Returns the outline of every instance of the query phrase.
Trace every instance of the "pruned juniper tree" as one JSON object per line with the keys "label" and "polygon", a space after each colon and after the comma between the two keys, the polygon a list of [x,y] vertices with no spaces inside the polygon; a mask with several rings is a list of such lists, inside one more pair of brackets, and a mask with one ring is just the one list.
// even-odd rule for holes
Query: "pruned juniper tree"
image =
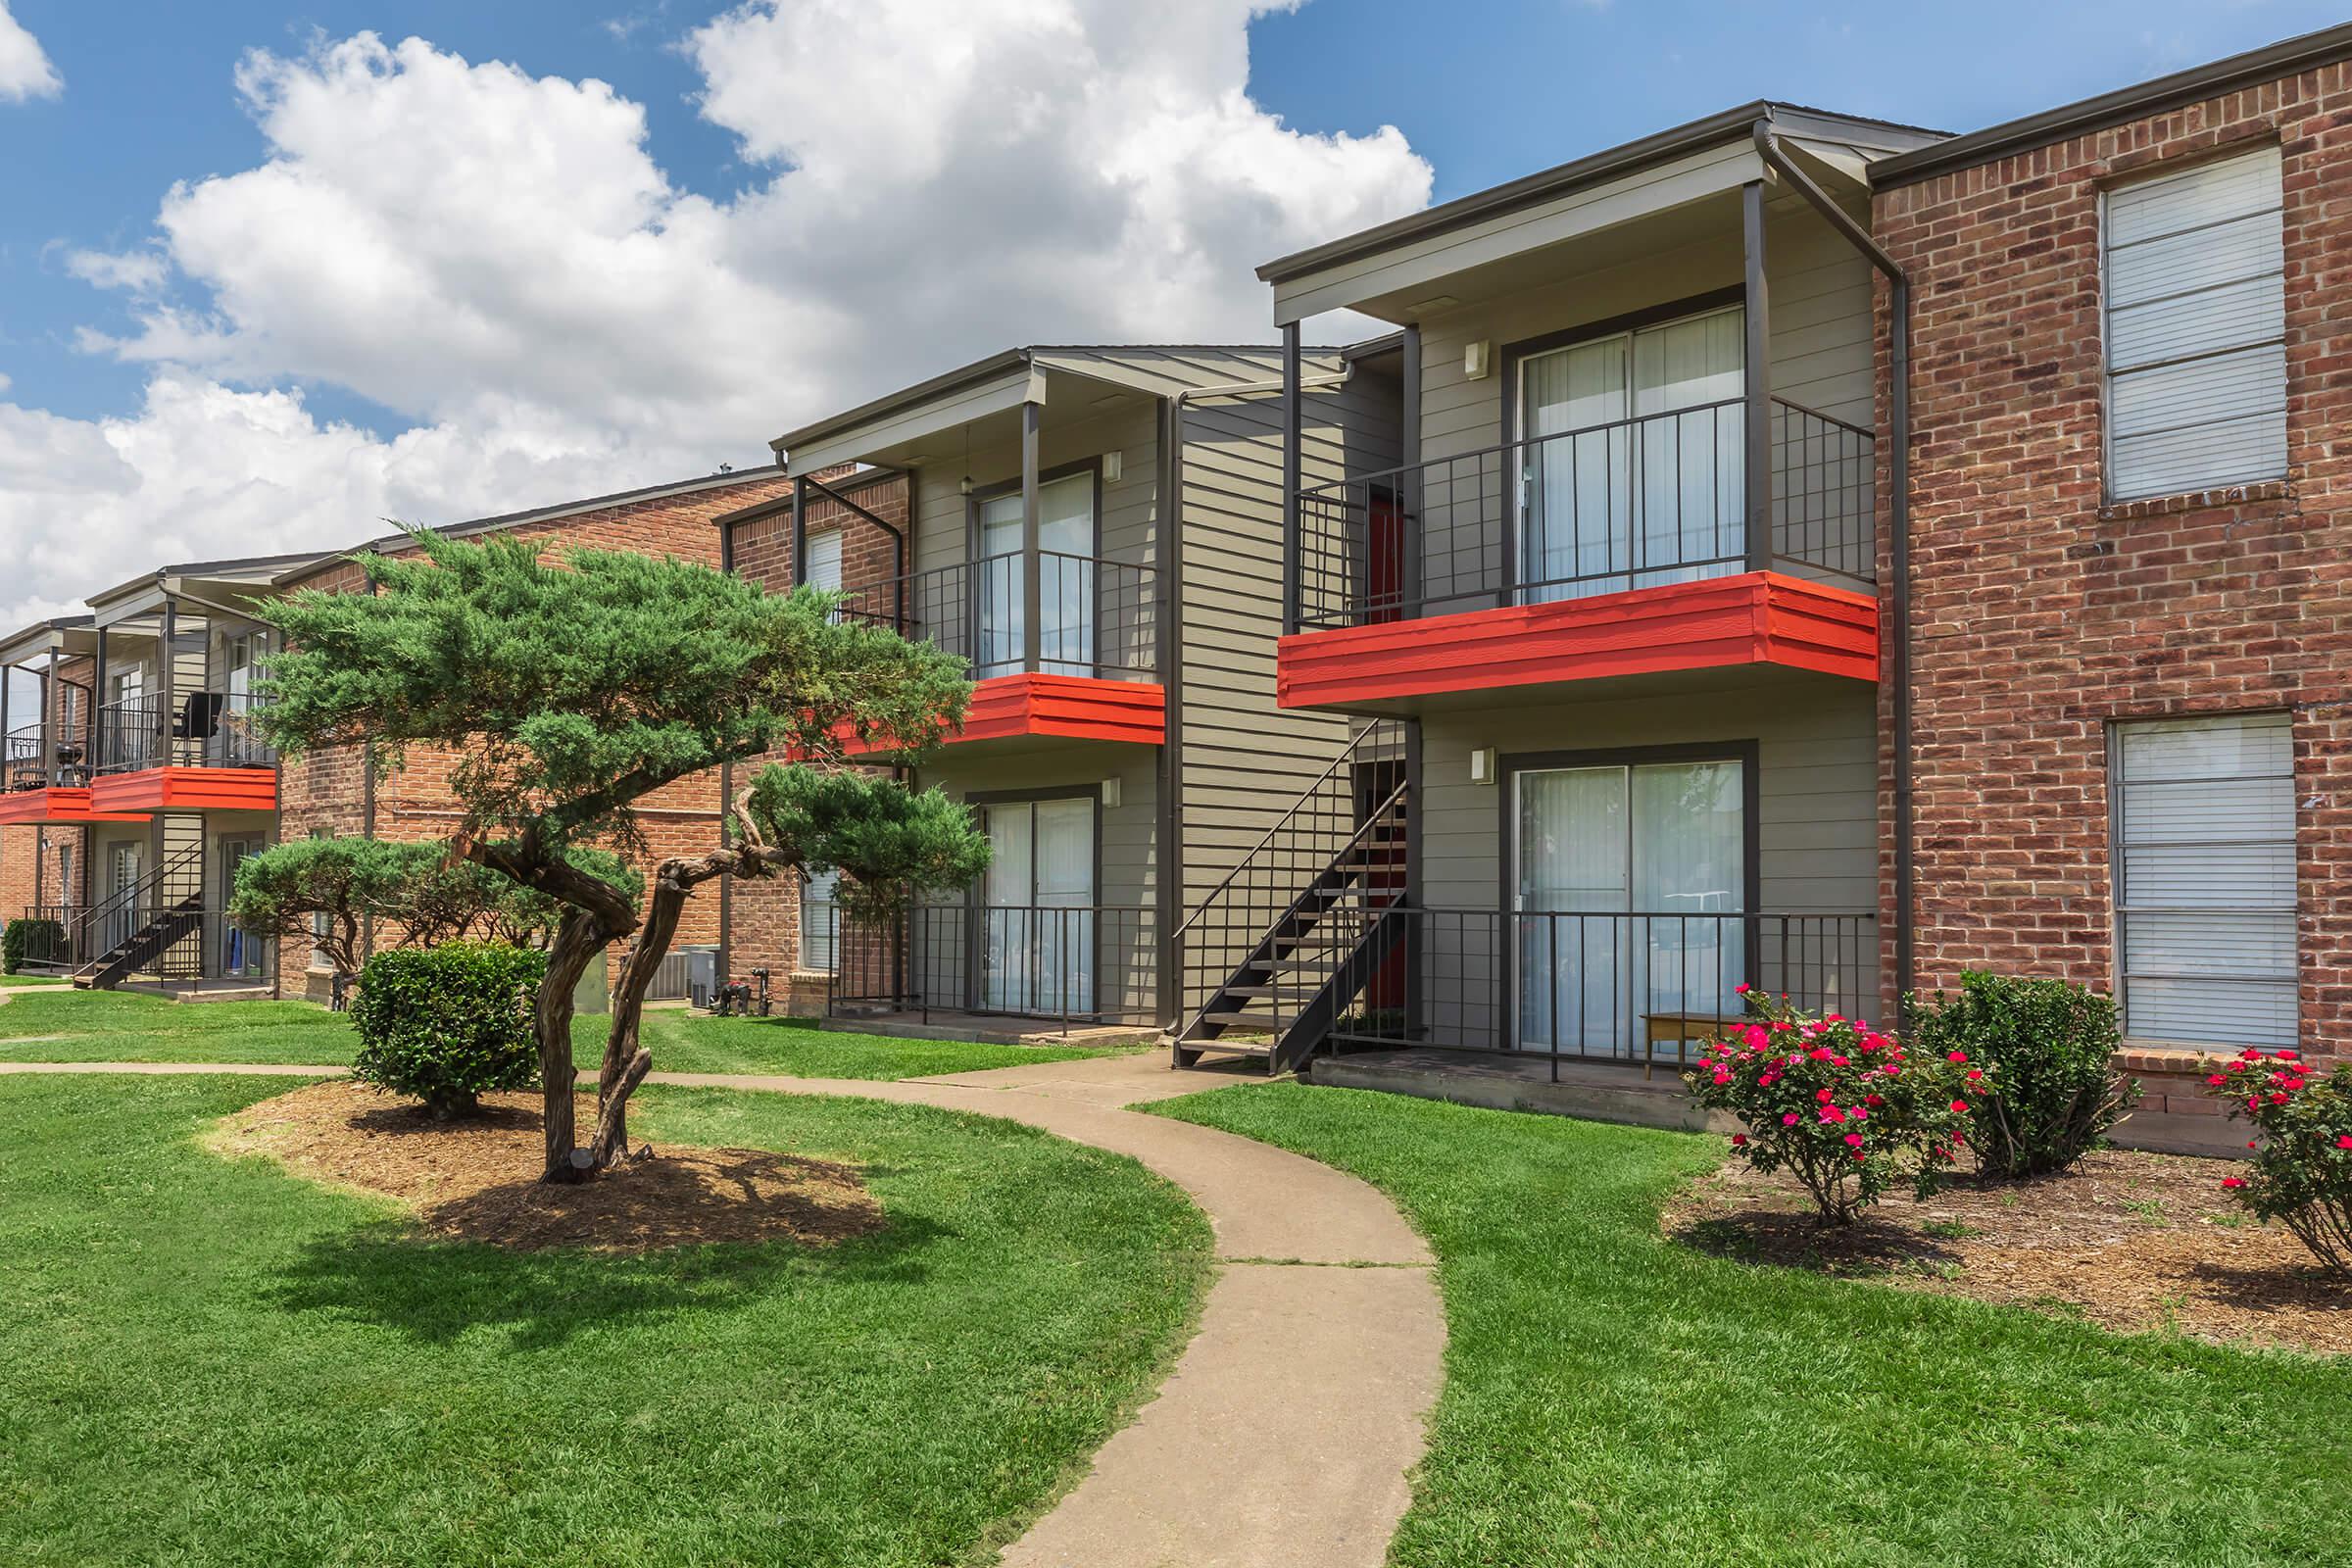
{"label": "pruned juniper tree", "polygon": [[[457,856],[441,841],[387,841],[352,836],[288,840],[240,861],[226,913],[236,925],[256,935],[308,944],[326,959],[338,982],[351,982],[366,962],[369,921],[375,922],[374,945],[430,947],[472,934],[524,946],[545,946],[559,921],[562,906],[489,867]],[[627,862],[607,850],[575,847],[565,852],[576,867],[620,886],[633,902],[642,891],[643,879]]]}
{"label": "pruned juniper tree", "polygon": [[[755,784],[734,812],[738,833],[710,855],[662,860],[651,876],[643,918],[625,889],[578,864],[567,852],[583,845],[643,852],[637,806],[664,786],[722,765],[780,752],[805,760],[789,773],[841,765],[855,742],[920,754],[959,727],[971,690],[961,659],[881,629],[833,616],[838,596],[807,588],[780,597],[697,563],[578,548],[551,566],[523,540],[455,541],[418,529],[413,555],[360,558],[371,593],[298,592],[271,609],[288,649],[270,660],[262,728],[287,754],[370,738],[385,766],[397,766],[404,746],[429,744],[459,751],[448,780],[461,813],[454,849],[562,906],[533,1017],[545,1098],[545,1180],[575,1181],[626,1152],[626,1101],[652,1064],[637,1031],[642,1002],[690,892],[715,875],[776,875],[820,849],[875,890],[909,879],[941,887],[977,874],[987,857],[967,816],[941,797],[917,798],[889,781],[861,779],[851,807],[871,818],[840,821],[799,838],[759,823],[762,785],[787,797],[814,787]],[[599,1120],[589,1149],[578,1151],[572,1111],[572,991],[599,952],[632,934],[639,938],[619,975],[599,1083]]]}

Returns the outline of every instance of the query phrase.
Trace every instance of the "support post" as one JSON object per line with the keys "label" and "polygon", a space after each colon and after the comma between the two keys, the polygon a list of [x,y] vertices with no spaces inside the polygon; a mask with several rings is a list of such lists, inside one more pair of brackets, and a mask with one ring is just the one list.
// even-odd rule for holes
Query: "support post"
{"label": "support post", "polygon": [[1043,606],[1040,544],[1040,444],[1041,405],[1033,401],[1022,404],[1021,465],[1022,523],[1021,569],[1022,639],[1021,667],[1032,674],[1041,670]]}
{"label": "support post", "polygon": [[1422,432],[1423,341],[1418,323],[1403,328],[1400,384],[1400,452],[1404,468],[1395,501],[1398,514],[1399,551],[1398,614],[1403,617],[1417,616],[1423,595],[1424,546],[1420,531],[1423,503],[1423,476],[1420,468]]}
{"label": "support post", "polygon": [[791,518],[791,560],[792,583],[796,588],[808,582],[806,564],[807,526],[806,507],[807,482],[804,476],[795,473],[793,480]]}
{"label": "support post", "polygon": [[96,630],[93,668],[93,710],[91,717],[90,765],[93,774],[107,765],[109,760],[106,751],[107,738],[106,733],[107,696],[110,690],[108,675],[108,631],[102,626]]}
{"label": "support post", "polygon": [[1303,428],[1300,333],[1298,321],[1284,324],[1282,348],[1282,446],[1283,589],[1282,626],[1285,636],[1298,632],[1301,617],[1302,547],[1298,491],[1301,473],[1301,436]]}
{"label": "support post", "polygon": [[[158,686],[155,743],[158,755],[147,760],[149,765],[169,765],[177,760],[172,745],[172,728],[177,700],[176,681],[176,646],[177,628],[175,600],[167,596],[163,606],[158,663]],[[158,837],[158,854],[160,858],[162,839]]]}
{"label": "support post", "polygon": [[1745,420],[1745,569],[1752,572],[1769,569],[1772,559],[1771,411],[1768,282],[1766,270],[1765,182],[1758,178],[1742,186],[1743,241],[1745,268],[1744,297]]}

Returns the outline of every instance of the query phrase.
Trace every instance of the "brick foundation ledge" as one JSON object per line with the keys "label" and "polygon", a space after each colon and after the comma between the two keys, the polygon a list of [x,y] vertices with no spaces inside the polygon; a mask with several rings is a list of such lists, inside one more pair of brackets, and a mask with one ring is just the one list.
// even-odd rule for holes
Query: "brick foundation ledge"
{"label": "brick foundation ledge", "polygon": [[[2121,1148],[2208,1156],[2241,1158],[2247,1154],[2248,1124],[2229,1119],[2224,1103],[2210,1093],[2204,1080],[2235,1052],[2222,1047],[2206,1051],[2159,1049],[2129,1046],[2114,1056],[2119,1070],[2139,1082],[2140,1097],[2133,1110],[2110,1132],[2109,1141]],[[2325,1072],[2339,1064],[2336,1057],[2307,1054],[2305,1058],[2315,1071]]]}

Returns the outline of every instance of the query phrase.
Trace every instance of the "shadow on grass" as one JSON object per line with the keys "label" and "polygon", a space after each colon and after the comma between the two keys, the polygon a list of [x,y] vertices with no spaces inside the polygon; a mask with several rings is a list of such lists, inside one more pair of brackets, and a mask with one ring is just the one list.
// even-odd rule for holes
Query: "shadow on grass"
{"label": "shadow on grass", "polygon": [[1701,1218],[1674,1229],[1671,1239],[1695,1250],[1741,1263],[1796,1267],[1843,1277],[1871,1277],[1904,1269],[1958,1268],[1960,1253],[1915,1231],[1865,1216],[1844,1227],[1824,1227],[1811,1211],[1755,1211],[1738,1215]]}
{"label": "shadow on grass", "polygon": [[444,1345],[485,1327],[506,1332],[510,1351],[541,1350],[562,1346],[577,1334],[680,1311],[731,1311],[775,1293],[881,1285],[918,1285],[929,1276],[925,1255],[932,1244],[954,1237],[954,1229],[922,1216],[893,1213],[884,1231],[831,1248],[809,1248],[788,1243],[700,1246],[630,1255],[566,1249],[527,1251],[431,1238],[406,1219],[376,1220],[308,1242],[263,1297],[289,1314],[317,1312],[393,1330],[422,1344]]}

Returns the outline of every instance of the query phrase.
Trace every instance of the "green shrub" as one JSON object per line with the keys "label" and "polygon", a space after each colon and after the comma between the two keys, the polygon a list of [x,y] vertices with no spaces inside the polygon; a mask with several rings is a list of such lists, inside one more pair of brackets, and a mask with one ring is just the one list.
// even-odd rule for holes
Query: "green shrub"
{"label": "green shrub", "polygon": [[2292,1050],[2267,1054],[2249,1048],[2206,1079],[2209,1090],[2227,1103],[2230,1116],[2248,1121],[2261,1133],[2247,1175],[2226,1177],[2222,1183],[2243,1206],[2263,1219],[2279,1219],[2332,1273],[2352,1279],[2352,1066],[2337,1065],[2323,1078]]}
{"label": "green shrub", "polygon": [[395,949],[372,956],[365,964],[351,1013],[360,1037],[354,1076],[380,1089],[422,1099],[437,1115],[468,1114],[482,1092],[536,1088],[540,1075],[532,1025],[533,1001],[547,968],[546,952],[500,943],[452,943],[433,948]]}
{"label": "green shrub", "polygon": [[19,917],[8,921],[0,933],[0,974],[17,974],[26,960],[45,961],[64,951],[66,930],[61,922],[47,917]]}
{"label": "green shrub", "polygon": [[1745,1129],[1731,1139],[1736,1152],[1761,1173],[1788,1171],[1806,1188],[1824,1225],[1846,1225],[1896,1182],[1908,1179],[1922,1198],[1934,1190],[1939,1171],[1967,1140],[1990,1084],[1988,1071],[1956,1053],[1949,1057],[1907,1052],[1896,1040],[1841,1015],[1816,1016],[1742,985],[1748,1017],[1706,1046],[1695,1068],[1683,1076],[1699,1105],[1735,1114]]}
{"label": "green shrub", "polygon": [[1975,1145],[1982,1170],[1999,1179],[2013,1179],[2060,1171],[2076,1164],[2130,1108],[2138,1091],[2113,1065],[2121,1035],[2112,998],[2064,980],[2020,978],[1969,971],[1956,998],[1938,992],[1930,1004],[1913,1004],[1904,1036],[1917,1052],[1941,1057],[1955,1051],[1997,1068],[1993,1088],[1977,1122]]}

